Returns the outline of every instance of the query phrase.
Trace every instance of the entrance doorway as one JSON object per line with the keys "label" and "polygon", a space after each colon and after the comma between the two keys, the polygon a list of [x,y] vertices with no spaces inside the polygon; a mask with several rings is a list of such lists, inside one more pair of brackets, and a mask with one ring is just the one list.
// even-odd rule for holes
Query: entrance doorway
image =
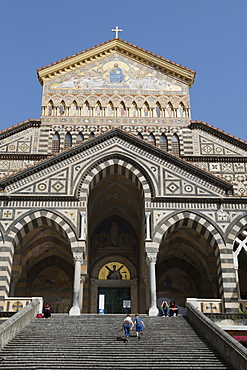
{"label": "entrance doorway", "polygon": [[98,296],[100,295],[104,295],[105,297],[105,307],[104,312],[107,314],[126,314],[131,312],[131,308],[124,308],[123,301],[130,301],[131,297],[131,291],[130,287],[121,288],[113,287],[99,287],[98,290]]}

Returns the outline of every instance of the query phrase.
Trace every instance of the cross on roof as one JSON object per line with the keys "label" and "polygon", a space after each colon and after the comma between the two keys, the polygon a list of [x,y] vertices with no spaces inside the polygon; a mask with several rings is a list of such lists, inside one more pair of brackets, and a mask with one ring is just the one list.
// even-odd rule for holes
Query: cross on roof
{"label": "cross on roof", "polygon": [[123,30],[118,28],[118,27],[117,25],[115,29],[111,29],[112,32],[116,32],[115,38],[118,38],[118,32],[122,32]]}

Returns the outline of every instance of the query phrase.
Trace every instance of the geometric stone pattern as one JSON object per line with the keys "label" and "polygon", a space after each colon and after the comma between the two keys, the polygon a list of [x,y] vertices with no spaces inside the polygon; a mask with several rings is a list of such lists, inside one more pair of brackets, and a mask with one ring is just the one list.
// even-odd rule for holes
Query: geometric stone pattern
{"label": "geometric stone pattern", "polygon": [[[132,56],[120,50],[108,50],[94,58],[92,49],[88,61],[81,60],[70,66],[68,60],[61,61],[61,70],[43,77],[44,87],[41,121],[27,121],[15,127],[0,133],[0,166],[2,190],[0,194],[0,269],[0,298],[8,294],[12,269],[12,259],[16,247],[21,248],[24,236],[40,226],[49,226],[69,240],[73,252],[77,251],[81,231],[85,231],[85,239],[88,243],[88,222],[92,222],[87,199],[98,184],[110,175],[123,176],[126,183],[131,184],[130,188],[135,190],[143,201],[143,209],[139,205],[133,205],[132,213],[139,206],[139,214],[150,214],[143,228],[150,231],[150,240],[160,246],[164,239],[181,230],[196,231],[213,250],[217,260],[218,288],[227,308],[237,307],[236,279],[234,269],[233,248],[245,248],[245,244],[238,242],[239,233],[247,227],[246,199],[247,193],[247,144],[233,139],[228,135],[208,128],[203,123],[194,127],[190,120],[189,81],[186,77],[191,72],[171,63],[173,69],[177,69],[177,78],[174,72],[169,70],[167,61],[147,53],[147,58],[141,59],[138,47]],[[109,71],[105,70],[103,78],[99,79],[100,68],[113,60],[118,65],[129,65],[129,79],[120,86],[117,82],[110,87],[107,78]],[[60,152],[53,156],[52,149],[52,139],[56,133],[60,139]],[[140,258],[138,276],[142,279],[142,271],[149,272],[145,262],[145,256],[140,254]],[[65,138],[70,133],[73,149],[66,149]],[[87,278],[84,292],[89,297],[92,291]],[[31,260],[32,255],[41,247],[37,244],[26,256]],[[91,256],[86,255],[83,264],[86,272]],[[49,115],[48,108],[51,100],[55,115]],[[76,146],[79,133],[84,141]],[[136,81],[142,82],[142,88],[135,88]],[[137,111],[133,115],[133,103],[137,104]],[[158,64],[151,64],[150,58],[155,58]],[[174,136],[176,141],[178,152],[174,151]],[[81,85],[90,74],[87,85]],[[84,223],[84,230],[81,230],[81,216]],[[87,116],[83,110],[88,102]],[[113,104],[109,115],[109,100]],[[61,87],[71,83],[71,87]],[[185,108],[181,112],[181,102]],[[158,60],[167,66],[159,65]],[[234,196],[230,193],[233,186]]]}

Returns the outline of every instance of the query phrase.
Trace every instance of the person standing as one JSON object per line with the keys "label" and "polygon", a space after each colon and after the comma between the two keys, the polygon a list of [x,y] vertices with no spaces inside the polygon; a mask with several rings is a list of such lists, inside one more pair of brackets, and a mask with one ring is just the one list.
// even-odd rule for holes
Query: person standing
{"label": "person standing", "polygon": [[122,325],[122,329],[120,330],[124,330],[125,335],[126,339],[126,341],[129,341],[130,333],[130,332],[133,328],[134,324],[131,318],[130,314],[126,314],[126,316],[124,320]]}
{"label": "person standing", "polygon": [[140,339],[140,336],[143,335],[143,327],[145,327],[144,323],[143,322],[138,313],[136,315],[135,313],[134,325],[136,326],[136,330],[137,338]]}

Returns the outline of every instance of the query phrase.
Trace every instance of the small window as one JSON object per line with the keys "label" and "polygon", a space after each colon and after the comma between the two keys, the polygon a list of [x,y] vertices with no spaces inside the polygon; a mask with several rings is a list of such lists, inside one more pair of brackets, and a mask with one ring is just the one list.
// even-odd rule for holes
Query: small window
{"label": "small window", "polygon": [[180,146],[179,139],[177,135],[178,134],[174,134],[172,138],[172,153],[176,155],[180,155]]}
{"label": "small window", "polygon": [[167,138],[165,134],[162,134],[160,137],[160,148],[165,150],[168,151],[168,143]]}
{"label": "small window", "polygon": [[59,153],[60,151],[60,137],[58,133],[56,132],[53,137],[52,140],[52,153]]}
{"label": "small window", "polygon": [[148,142],[151,144],[156,145],[156,141],[154,136],[153,133],[150,133],[149,137],[148,138]]}
{"label": "small window", "polygon": [[72,137],[70,133],[68,132],[65,137],[64,145],[64,149],[70,148],[72,145]]}
{"label": "small window", "polygon": [[84,141],[84,137],[82,133],[80,132],[77,136],[76,140],[76,144],[79,144],[83,142]]}

